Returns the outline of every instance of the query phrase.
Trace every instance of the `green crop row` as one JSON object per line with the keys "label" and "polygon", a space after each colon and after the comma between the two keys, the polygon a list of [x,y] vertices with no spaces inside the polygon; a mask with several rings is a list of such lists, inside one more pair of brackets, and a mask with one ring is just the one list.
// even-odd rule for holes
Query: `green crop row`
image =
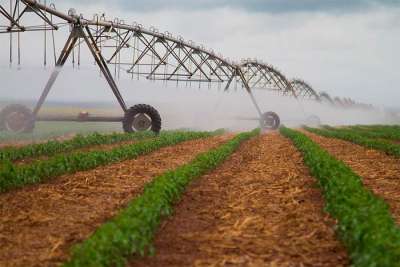
{"label": "green crop row", "polygon": [[317,178],[323,191],[326,204],[326,209],[338,222],[337,230],[343,242],[347,248],[354,266],[399,266],[400,258],[400,229],[395,223],[392,217],[388,206],[385,202],[363,186],[361,178],[354,173],[349,167],[342,162],[337,160],[303,134],[286,128],[282,128],[281,133],[292,140],[297,148],[303,153],[305,163],[309,168],[313,176]]}
{"label": "green crop row", "polygon": [[39,160],[27,165],[17,166],[10,162],[5,162],[0,170],[0,193],[11,189],[21,187],[28,184],[32,184],[41,182],[52,177],[56,177],[61,175],[95,168],[99,166],[135,158],[140,155],[149,153],[163,147],[185,141],[195,139],[208,137],[221,132],[220,131],[212,133],[206,132],[165,132],[160,134],[158,138],[141,141],[133,144],[115,148],[109,151],[77,152],[65,155],[57,155],[46,160]]}
{"label": "green crop row", "polygon": [[307,131],[323,136],[333,138],[338,138],[347,141],[366,147],[366,148],[379,150],[396,157],[400,157],[400,145],[395,144],[391,142],[382,140],[378,140],[367,138],[359,134],[353,132],[337,130],[317,129],[316,128],[304,127]]}
{"label": "green crop row", "polygon": [[387,129],[400,131],[400,125],[359,125],[355,127],[360,127],[366,129],[373,129],[371,130],[378,129]]}
{"label": "green crop row", "polygon": [[400,140],[400,128],[396,127],[388,126],[384,126],[368,128],[365,128],[357,126],[351,126],[350,129],[365,133],[366,132],[370,132],[374,134],[380,135],[379,138],[385,138],[393,140]]}
{"label": "green crop row", "polygon": [[7,147],[0,150],[0,161],[12,161],[19,160],[30,157],[45,156],[51,156],[59,153],[63,153],[82,148],[94,145],[113,144],[125,141],[138,140],[155,136],[154,132],[136,132],[138,133],[126,134],[117,133],[111,134],[100,134],[96,133],[85,136],[79,135],[70,140],[64,141],[59,141],[53,140],[40,144],[33,144],[20,147]]}
{"label": "green crop row", "polygon": [[398,130],[390,128],[385,128],[381,127],[381,128],[376,127],[372,128],[365,128],[358,126],[351,126],[344,128],[336,128],[328,126],[324,126],[322,127],[328,130],[335,131],[336,131],[344,133],[352,133],[357,134],[367,138],[376,139],[377,139],[400,140],[400,130]]}
{"label": "green crop row", "polygon": [[63,266],[125,266],[126,257],[144,255],[147,251],[151,254],[155,251],[151,246],[154,235],[163,218],[172,214],[174,204],[180,197],[189,183],[196,178],[215,168],[231,155],[238,147],[242,142],[258,134],[260,130],[255,130],[249,133],[243,133],[238,135],[233,139],[217,148],[201,154],[196,157],[193,161],[176,169],[177,170],[167,172],[156,178],[146,186],[143,193],[137,198],[131,201],[126,208],[122,210],[119,214],[108,222],[104,224],[89,238],[81,244],[74,247],[72,251],[72,259]]}

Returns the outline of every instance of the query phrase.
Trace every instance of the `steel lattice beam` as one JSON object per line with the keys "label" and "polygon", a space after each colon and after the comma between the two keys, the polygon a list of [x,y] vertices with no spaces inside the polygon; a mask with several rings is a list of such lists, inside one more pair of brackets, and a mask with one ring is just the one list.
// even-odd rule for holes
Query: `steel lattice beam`
{"label": "steel lattice beam", "polygon": [[[224,83],[227,91],[234,80],[239,80],[250,96],[259,114],[261,112],[252,93],[252,89],[269,90],[276,91],[285,96],[291,96],[305,98],[312,98],[318,101],[325,99],[332,103],[336,102],[326,94],[319,94],[307,83],[299,79],[295,79],[290,82],[283,73],[272,66],[255,60],[245,60],[238,64],[227,59],[190,41],[186,41],[180,37],[174,37],[167,32],[161,33],[154,28],[146,29],[135,23],[130,25],[121,20],[107,20],[104,15],[89,19],[76,15],[75,10],[70,10],[67,14],[57,11],[54,5],[47,6],[35,0],[10,0],[10,8],[0,4],[0,17],[5,18],[6,23],[0,26],[0,33],[11,33],[16,32],[58,30],[60,25],[68,25],[79,35],[70,37],[66,43],[60,57],[63,63],[57,62],[57,65],[63,65],[74,47],[84,44],[88,46],[92,55],[124,111],[127,109],[114,79],[123,71],[132,77],[143,77],[150,80],[191,83]],[[53,74],[49,81],[35,110],[35,115],[40,108],[57,76]],[[31,25],[25,25],[23,18],[29,13],[34,14],[41,24]],[[348,100],[335,100],[342,105],[355,105],[354,101]],[[115,70],[112,76],[111,65]]]}
{"label": "steel lattice beam", "polygon": [[247,83],[249,84],[250,88],[256,89],[267,90],[272,90],[277,91],[285,95],[297,97],[296,93],[293,89],[291,84],[285,76],[279,71],[271,65],[266,64],[253,60],[244,60],[240,66],[244,71],[244,75]]}
{"label": "steel lattice beam", "polygon": [[298,97],[312,99],[318,101],[320,101],[321,100],[319,95],[318,94],[309,84],[302,80],[298,79],[293,79],[291,82],[292,86]]}

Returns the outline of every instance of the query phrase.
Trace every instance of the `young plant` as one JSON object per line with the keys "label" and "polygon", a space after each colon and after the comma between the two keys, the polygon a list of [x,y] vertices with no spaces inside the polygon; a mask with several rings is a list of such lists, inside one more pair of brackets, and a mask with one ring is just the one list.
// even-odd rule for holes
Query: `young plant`
{"label": "young plant", "polygon": [[400,254],[400,229],[396,224],[385,201],[375,195],[369,190],[364,187],[360,177],[353,172],[348,166],[333,157],[302,133],[286,128],[282,128],[281,133],[292,140],[295,145],[303,154],[305,163],[309,168],[313,176],[317,178],[324,194],[326,205],[326,210],[338,221],[337,230],[351,257],[353,266],[399,266]]}
{"label": "young plant", "polygon": [[365,147],[370,149],[374,149],[382,151],[389,155],[395,156],[396,157],[400,157],[400,145],[398,145],[388,141],[378,140],[367,138],[359,134],[351,132],[337,130],[315,129],[317,128],[304,127],[307,131],[323,136],[331,138],[336,138],[351,142]]}
{"label": "young plant", "polygon": [[125,160],[135,158],[141,155],[149,153],[163,147],[176,144],[185,141],[213,136],[216,133],[204,132],[166,132],[160,134],[158,138],[143,141],[133,144],[115,148],[109,151],[78,152],[65,155],[57,155],[49,159],[45,160],[36,161],[31,164],[19,166],[14,165],[10,162],[6,162],[0,169],[0,193],[29,184],[37,183],[65,174],[92,169],[102,165],[106,165]]}
{"label": "young plant", "polygon": [[7,147],[0,150],[0,161],[13,161],[20,160],[25,158],[41,156],[52,156],[59,153],[65,153],[76,149],[83,148],[95,145],[112,144],[134,140],[140,140],[156,136],[153,132],[138,132],[130,134],[121,133],[107,134],[107,135],[96,133],[85,136],[79,135],[70,140],[62,141],[51,140],[45,143],[39,144],[32,144],[21,147]]}
{"label": "young plant", "polygon": [[155,178],[151,183],[147,185],[142,195],[133,200],[115,217],[98,228],[94,234],[81,244],[74,247],[72,251],[72,257],[64,266],[68,267],[89,266],[125,266],[127,257],[143,255],[149,251],[155,251],[151,246],[154,235],[163,218],[172,214],[173,206],[183,193],[188,184],[196,178],[215,168],[231,155],[239,146],[244,141],[258,134],[259,130],[255,130],[249,133],[243,133],[238,135],[232,140],[215,149],[199,155],[191,162],[176,169],[177,170],[167,172],[160,176]]}

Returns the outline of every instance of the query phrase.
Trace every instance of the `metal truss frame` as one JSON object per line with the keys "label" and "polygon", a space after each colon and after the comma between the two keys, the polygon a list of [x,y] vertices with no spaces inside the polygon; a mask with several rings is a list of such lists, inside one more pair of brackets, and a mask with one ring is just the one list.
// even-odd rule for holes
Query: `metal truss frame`
{"label": "metal truss frame", "polygon": [[243,60],[241,66],[246,82],[250,88],[264,90],[271,90],[280,92],[283,95],[297,97],[297,95],[293,88],[291,83],[288,80],[283,73],[276,69],[274,66],[262,63],[255,60]]}
{"label": "metal truss frame", "polygon": [[292,87],[293,89],[296,93],[299,98],[311,99],[319,102],[320,100],[321,102],[320,96],[312,87],[311,85],[304,81],[300,79],[293,79],[291,82]]}
{"label": "metal truss frame", "polygon": [[[82,43],[86,44],[124,112],[128,110],[115,81],[115,77],[120,75],[122,69],[133,77],[144,77],[149,80],[171,82],[185,82],[190,85],[194,83],[212,83],[225,84],[225,90],[228,90],[233,80],[239,80],[248,93],[259,115],[263,115],[252,92],[253,89],[259,89],[279,91],[284,95],[295,95],[290,83],[284,75],[273,67],[269,65],[255,61],[248,61],[236,64],[209,50],[190,41],[186,42],[182,37],[175,38],[170,33],[159,33],[155,28],[145,29],[140,25],[136,24],[129,25],[120,20],[109,21],[103,16],[96,16],[92,19],[88,20],[71,12],[64,14],[56,10],[54,6],[50,7],[33,0],[15,0],[14,8],[10,8],[10,12],[0,5],[1,14],[11,23],[3,32],[17,32],[41,30],[58,30],[57,24],[53,23],[53,16],[70,25],[72,30],[56,63],[57,67],[63,66],[74,47]],[[50,77],[34,110],[34,114],[37,115],[58,76],[60,70],[56,68]],[[27,11],[33,11],[45,26],[38,27],[26,26],[21,26],[21,19]],[[25,5],[21,12],[15,12],[21,6]],[[114,65],[114,76],[109,67]]]}
{"label": "metal truss frame", "polygon": [[[29,1],[15,0],[15,2],[11,0],[9,10],[7,8],[0,4],[0,13],[8,22],[9,20],[9,25],[0,25],[0,33],[26,32],[27,31],[45,31],[58,30],[59,26],[53,22],[53,17],[62,14],[56,10],[54,5],[51,5],[45,8],[42,8],[36,4],[36,1]],[[23,26],[22,20],[30,13],[40,20],[37,25]],[[48,12],[49,9],[52,12]]]}
{"label": "metal truss frame", "polygon": [[[221,85],[225,83],[225,90],[228,90],[233,81],[239,81],[249,94],[251,100],[260,116],[263,114],[252,92],[253,89],[268,90],[276,91],[285,96],[316,98],[319,102],[320,96],[306,83],[298,79],[289,82],[285,75],[272,66],[255,60],[245,60],[240,63],[233,62],[191,41],[186,41],[181,37],[173,37],[169,32],[161,33],[155,28],[146,29],[137,23],[127,24],[121,19],[107,20],[104,15],[100,16],[96,15],[90,20],[77,15],[74,10],[70,10],[67,14],[57,11],[54,5],[47,6],[35,0],[10,0],[10,10],[0,4],[0,14],[9,24],[0,26],[0,33],[12,33],[16,32],[58,30],[60,25],[69,25],[71,30],[70,34],[56,62],[56,67],[45,86],[36,106],[33,111],[36,117],[59,74],[60,70],[67,60],[76,46],[86,44],[101,72],[111,89],[123,111],[127,112],[127,106],[114,79],[120,76],[121,71],[124,71],[133,78],[143,77],[149,80],[169,82],[183,82],[187,85],[207,83],[209,86],[213,83]],[[22,23],[22,19],[28,12],[33,14],[39,19],[40,25],[27,26]]]}
{"label": "metal truss frame", "polygon": [[325,92],[321,92],[319,96],[320,96],[321,101],[327,101],[329,103],[334,105],[335,104],[332,98],[329,94]]}

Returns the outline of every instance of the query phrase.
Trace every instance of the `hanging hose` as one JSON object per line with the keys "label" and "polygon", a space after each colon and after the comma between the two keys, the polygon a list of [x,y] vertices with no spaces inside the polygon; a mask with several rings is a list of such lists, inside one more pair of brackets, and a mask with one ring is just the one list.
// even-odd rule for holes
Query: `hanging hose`
{"label": "hanging hose", "polygon": [[[103,40],[102,35],[104,33],[100,32],[99,26],[97,23],[97,28],[99,35],[99,39],[100,43],[99,44],[99,49],[101,53],[102,51],[102,47],[103,49],[102,45],[103,41],[101,40]],[[102,14],[101,18],[100,16],[100,20],[104,20],[105,22],[105,14]],[[99,76],[102,77],[102,73],[100,69],[99,70]],[[99,18],[97,15],[97,22],[99,22]],[[96,65],[96,61],[95,60],[94,65]]]}
{"label": "hanging hose", "polygon": [[[140,64],[137,64],[137,80],[139,80],[140,76]],[[138,53],[140,50],[140,44],[139,39],[138,37],[137,47],[138,51],[137,49]],[[143,28],[142,27],[142,25],[140,24],[138,24],[139,29]]]}
{"label": "hanging hose", "polygon": [[[192,73],[193,67],[193,63],[191,60],[189,64],[189,69],[190,73]],[[189,84],[190,88],[192,88],[192,82],[190,79]]]}
{"label": "hanging hose", "polygon": [[[56,49],[55,40],[54,27],[52,27],[52,31],[51,29],[52,35],[53,52],[54,62],[55,66],[57,62]],[[52,25],[54,25],[53,22],[53,16],[51,13],[50,20]],[[52,4],[51,2],[50,7],[53,8],[55,10],[56,8],[53,2]]]}
{"label": "hanging hose", "polygon": [[[169,65],[169,56],[168,56],[165,61],[164,72],[164,84],[166,88],[168,86],[168,82],[166,78],[167,78],[169,67],[168,69]],[[168,47],[169,47],[168,41],[165,42],[167,42],[166,51],[166,53],[170,53],[169,52],[167,48]],[[169,37],[172,35],[168,32],[165,32],[165,34]]]}
{"label": "hanging hose", "polygon": [[78,70],[80,68],[81,58],[81,43],[79,40],[78,45]]}
{"label": "hanging hose", "polygon": [[[222,75],[221,71],[218,69],[217,68],[216,73],[217,73],[220,78]],[[221,87],[221,83],[219,80],[218,85],[218,91],[220,91]]]}
{"label": "hanging hose", "polygon": [[72,49],[72,65],[74,69],[75,67],[75,45]]}
{"label": "hanging hose", "polygon": [[[150,72],[151,74],[153,71],[153,67],[155,64],[155,56],[153,51],[150,53],[152,53],[151,57],[151,61]],[[153,72],[152,77],[153,75],[153,80],[155,83],[154,77],[155,79],[155,75]]]}
{"label": "hanging hose", "polygon": [[[20,33],[18,30],[17,37],[18,55],[18,69],[20,69],[21,65],[21,50],[20,41],[21,43],[20,37]],[[21,2],[17,1],[17,8],[18,18],[20,15],[20,3]]]}
{"label": "hanging hose", "polygon": [[[78,69],[80,69],[81,61],[81,42],[79,38],[78,43]],[[80,19],[82,20],[84,19],[82,14],[80,14]]]}
{"label": "hanging hose", "polygon": [[[117,67],[118,59],[118,55],[116,55],[114,59],[114,78],[118,77],[117,76]],[[116,30],[117,37],[115,41],[115,49],[118,49],[120,37],[119,39],[119,30],[120,32],[119,28],[117,32]],[[118,24],[120,19],[116,18],[114,19],[114,23]],[[113,29],[113,26],[111,26],[110,33]]]}
{"label": "hanging hose", "polygon": [[[193,62],[191,60],[189,63],[189,70],[192,75],[192,72],[194,68],[193,66]],[[190,78],[189,85],[191,89],[192,87],[192,82]]]}
{"label": "hanging hose", "polygon": [[[120,79],[121,67],[121,54],[122,46],[118,53],[118,79]],[[121,24],[125,24],[125,21],[124,20],[120,20],[119,23]],[[123,41],[125,41],[125,38],[124,40],[120,40],[120,46],[123,45]],[[120,29],[119,30],[119,34],[121,34]],[[125,42],[124,47],[126,44]]]}
{"label": "hanging hose", "polygon": [[[101,34],[99,28],[99,16],[96,12],[93,17],[93,20],[96,21],[96,34],[95,38],[96,44],[99,43],[98,46],[101,51]],[[94,60],[94,65],[96,64]]]}
{"label": "hanging hose", "polygon": [[[48,66],[47,65],[47,24],[45,20],[44,21],[44,67]],[[44,15],[47,19],[47,12],[48,11],[44,10]],[[46,5],[47,1],[48,0],[44,0],[44,5]]]}
{"label": "hanging hose", "polygon": [[135,33],[136,32],[131,33],[134,35],[133,38],[133,52],[132,59],[131,78],[133,81],[134,77],[134,67],[135,69],[134,63],[135,65],[136,49],[137,37]]}
{"label": "hanging hose", "polygon": [[[179,68],[177,75],[178,73],[176,81],[176,88],[180,87],[179,86],[179,75],[181,72]],[[179,50],[178,55],[180,61],[181,59],[181,48],[179,45]],[[178,64],[180,64],[179,61]]]}
{"label": "hanging hose", "polygon": [[[149,50],[151,51],[150,62],[150,73],[152,73],[152,77],[148,77],[153,80],[154,83],[155,81],[154,79],[155,77],[154,73],[153,73],[153,68],[155,64],[155,55],[153,51],[154,50]],[[153,26],[151,26],[150,29],[153,33],[156,33],[157,32],[155,27]],[[154,45],[155,47],[155,44]]]}
{"label": "hanging hose", "polygon": [[[12,31],[10,31],[10,35],[9,52],[9,60],[10,68],[12,67],[13,57],[13,40]],[[10,0],[10,14],[13,14],[13,0]],[[13,26],[11,20],[10,23],[10,27],[12,27]]]}
{"label": "hanging hose", "polygon": [[166,88],[168,84],[168,83],[166,79],[166,78],[168,74],[168,63],[169,65],[168,56],[165,61],[164,72],[164,84]]}

